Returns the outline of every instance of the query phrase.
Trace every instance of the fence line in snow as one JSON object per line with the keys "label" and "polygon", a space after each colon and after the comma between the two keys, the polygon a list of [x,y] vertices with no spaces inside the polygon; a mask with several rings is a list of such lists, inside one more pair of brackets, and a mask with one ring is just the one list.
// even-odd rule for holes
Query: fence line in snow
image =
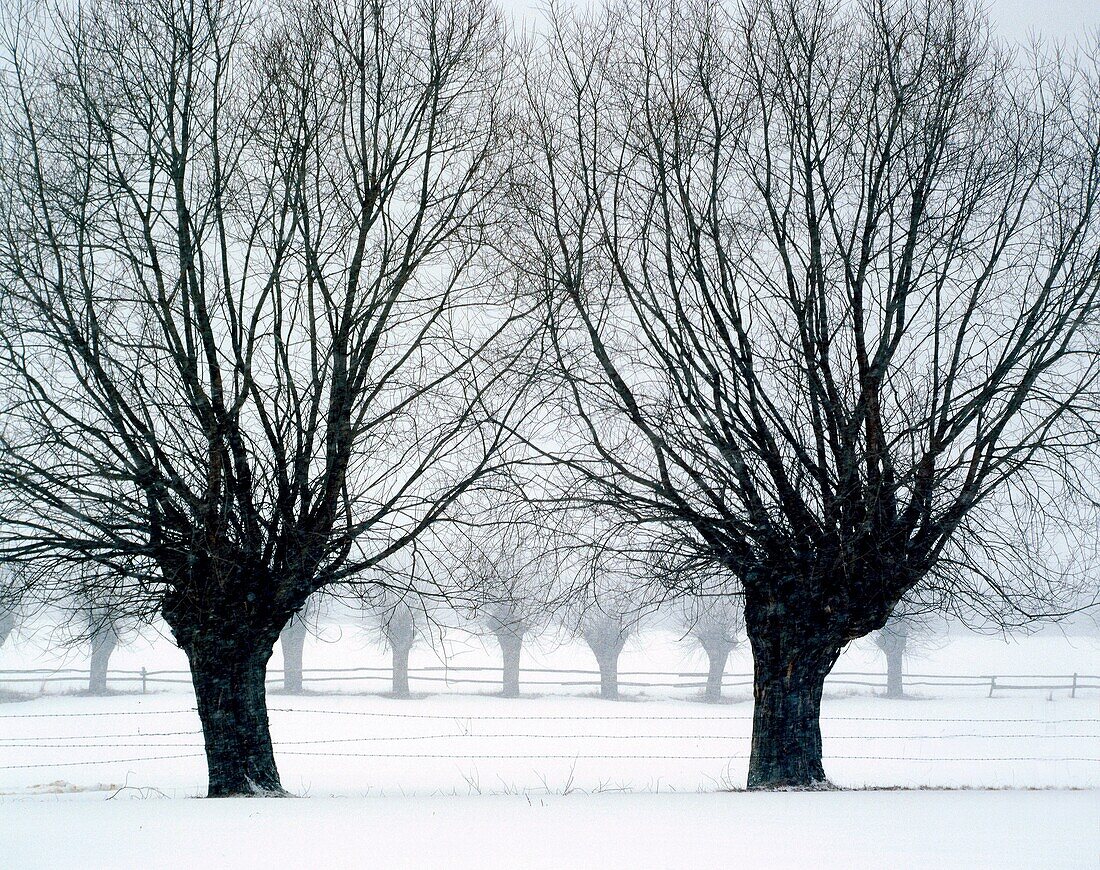
{"label": "fence line in snow", "polygon": [[[440,741],[475,739],[512,740],[595,740],[670,741],[715,741],[748,740],[745,734],[659,734],[627,735],[586,732],[578,734],[498,733],[478,734],[465,731],[416,735],[372,735],[275,741],[279,755],[375,759],[429,759],[463,761],[490,760],[577,760],[729,761],[747,758],[744,753],[698,754],[647,752],[636,753],[564,752],[558,747],[546,752],[471,753],[426,751],[403,752],[325,749],[333,744],[380,744],[426,740],[425,749]],[[202,758],[200,729],[182,731],[94,734],[41,735],[0,738],[0,749],[61,750],[111,749],[124,751],[168,749],[195,750],[161,755],[143,755],[69,761],[37,761],[0,766],[0,770],[40,769]],[[1030,732],[1018,727],[1010,734],[973,733],[925,734],[824,735],[825,742],[839,741],[980,739],[984,741],[1011,740],[1100,740],[1100,717],[1051,719],[1039,717],[1016,718],[836,716],[824,716],[822,723],[865,722],[900,724],[940,723],[1049,726],[1075,724],[1094,726],[1089,733],[1054,734]],[[525,720],[532,724],[552,720],[632,722],[650,720],[746,724],[752,718],[744,715],[538,715],[486,715],[391,713],[381,711],[275,707],[272,714],[345,715],[408,719],[463,724],[469,721]],[[919,763],[998,762],[1100,763],[1100,758],[1087,755],[971,755],[933,756],[880,754],[866,755],[829,753],[830,759]],[[0,714],[0,720],[141,715],[193,715],[195,707],[166,710],[69,713]],[[195,738],[195,742],[148,743],[148,739],[168,737]],[[83,740],[98,741],[91,743],[62,742]]]}
{"label": "fence line in snow", "polygon": [[[275,749],[282,755],[377,759],[496,760],[665,760],[688,761],[721,761],[744,760],[750,756],[741,752],[716,755],[636,754],[548,753],[493,754],[407,753],[376,753],[283,750]],[[829,755],[831,760],[845,760],[942,763],[951,762],[1046,762],[1069,763],[1100,763],[1100,757],[1080,756],[954,756],[932,757],[865,755]],[[141,762],[204,757],[202,752],[166,755],[57,762],[29,763],[0,766],[0,770],[67,767]]]}
{"label": "fence line in snow", "polygon": [[[905,687],[972,688],[988,689],[988,698],[998,691],[1068,691],[1071,698],[1080,691],[1100,690],[1100,674],[905,674]],[[501,680],[481,675],[500,674],[500,668],[489,666],[428,666],[408,669],[409,682],[455,685],[499,685]],[[618,687],[640,689],[704,689],[706,685],[706,672],[645,670],[619,671]],[[520,668],[520,675],[528,688],[595,688],[600,686],[600,671],[580,669]],[[141,694],[158,685],[190,685],[191,679],[188,670],[110,669],[107,673],[107,683],[140,686]],[[392,673],[389,667],[354,667],[350,668],[302,668],[303,685],[342,682],[389,682]],[[75,668],[0,670],[0,685],[75,683],[87,680],[88,670]],[[829,674],[826,685],[886,690],[886,675],[879,672],[842,671]],[[752,687],[752,674],[731,673],[723,676],[723,688]],[[284,675],[282,669],[269,669],[268,682],[281,682]]]}

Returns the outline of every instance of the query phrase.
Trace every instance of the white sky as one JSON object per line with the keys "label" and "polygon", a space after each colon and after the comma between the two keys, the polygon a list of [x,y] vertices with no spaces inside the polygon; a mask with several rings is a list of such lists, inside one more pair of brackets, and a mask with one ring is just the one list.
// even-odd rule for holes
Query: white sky
{"label": "white sky", "polygon": [[[1033,33],[1047,39],[1063,40],[1071,44],[1079,38],[1085,39],[1100,28],[1100,0],[984,0],[993,20],[1009,39],[1024,41]],[[523,14],[534,14],[546,5],[545,0],[499,0],[505,8]]]}

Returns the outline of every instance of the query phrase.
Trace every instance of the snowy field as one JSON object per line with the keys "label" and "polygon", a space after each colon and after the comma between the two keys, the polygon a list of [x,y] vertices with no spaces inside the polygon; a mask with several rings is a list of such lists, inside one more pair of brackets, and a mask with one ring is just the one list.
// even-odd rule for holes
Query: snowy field
{"label": "snowy field", "polygon": [[[685,691],[629,690],[618,704],[591,697],[591,690],[547,691],[512,700],[447,687],[403,701],[364,691],[336,695],[270,696],[273,737],[284,786],[307,801],[195,801],[206,786],[199,725],[189,690],[183,685],[147,694],[117,694],[102,698],[53,693],[0,704],[0,867],[376,866],[389,867],[679,867],[719,861],[753,866],[852,867],[884,862],[899,867],[1100,867],[1100,692],[1023,692],[986,697],[983,690],[915,688],[912,698],[896,702],[841,687],[827,692],[822,719],[827,773],[837,786],[871,791],[770,794],[737,793],[745,778],[752,710],[746,690],[736,689],[726,705],[705,705]],[[1096,673],[1097,640],[1043,636],[1012,642],[961,635],[931,646],[912,658],[908,670],[929,673]],[[671,636],[650,632],[624,653],[622,670],[698,668],[699,659]],[[347,630],[307,646],[307,668],[354,661],[382,665],[386,657],[363,636]],[[119,668],[176,666],[178,652],[161,641],[137,641],[116,656]],[[0,651],[0,668],[82,665],[79,657],[51,658],[27,641]],[[474,638],[459,638],[442,652],[422,648],[417,664],[492,662]],[[568,643],[533,648],[525,665],[591,667],[583,650]],[[874,650],[857,645],[837,667],[873,671],[881,665]],[[748,662],[741,650],[727,670],[741,672]]]}
{"label": "snowy field", "polygon": [[294,868],[365,867],[398,868],[608,868],[627,868],[792,867],[821,870],[873,867],[910,868],[1030,868],[1052,870],[1098,866],[1097,794],[1086,792],[844,792],[827,794],[607,795],[315,799],[308,801],[42,801],[0,804],[0,850],[6,867],[23,868]]}

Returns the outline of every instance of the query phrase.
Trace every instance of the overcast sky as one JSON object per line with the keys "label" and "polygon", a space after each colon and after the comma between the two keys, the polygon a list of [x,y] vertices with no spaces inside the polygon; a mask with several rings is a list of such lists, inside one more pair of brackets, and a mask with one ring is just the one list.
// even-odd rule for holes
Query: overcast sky
{"label": "overcast sky", "polygon": [[[1032,31],[1045,38],[1051,38],[1073,42],[1100,27],[1100,0],[985,0],[985,5],[990,11],[992,18],[1007,37],[1017,40],[1025,40]],[[533,13],[546,5],[544,0],[501,0],[504,6],[522,13]]]}

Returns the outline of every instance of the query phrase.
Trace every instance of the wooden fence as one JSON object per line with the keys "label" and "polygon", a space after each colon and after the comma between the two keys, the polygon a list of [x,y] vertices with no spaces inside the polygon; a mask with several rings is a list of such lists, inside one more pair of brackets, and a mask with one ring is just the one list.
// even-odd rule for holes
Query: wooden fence
{"label": "wooden fence", "polygon": [[[975,674],[959,675],[906,673],[905,689],[939,688],[986,692],[989,698],[1000,692],[1065,692],[1072,698],[1085,691],[1100,691],[1100,674]],[[356,688],[345,684],[360,683],[360,691],[383,691],[392,677],[389,667],[356,667],[352,668],[303,668],[303,689],[314,693]],[[500,668],[489,666],[431,666],[408,669],[410,684],[434,688],[500,686]],[[0,670],[0,687],[15,691],[36,687],[44,693],[47,685],[61,685],[76,689],[88,682],[88,670],[75,668],[43,669]],[[599,671],[582,669],[522,668],[520,672],[522,687],[529,692],[553,688],[579,689],[600,687]],[[702,690],[706,685],[706,672],[620,671],[618,686],[624,689]],[[141,670],[108,670],[108,687],[115,691],[129,691],[145,693],[162,686],[191,684],[190,673],[185,670]],[[826,679],[827,687],[886,691],[886,675],[879,672],[838,671]],[[723,689],[752,688],[752,674],[730,673],[723,676]],[[283,671],[269,668],[267,681],[275,688],[283,682]]]}

